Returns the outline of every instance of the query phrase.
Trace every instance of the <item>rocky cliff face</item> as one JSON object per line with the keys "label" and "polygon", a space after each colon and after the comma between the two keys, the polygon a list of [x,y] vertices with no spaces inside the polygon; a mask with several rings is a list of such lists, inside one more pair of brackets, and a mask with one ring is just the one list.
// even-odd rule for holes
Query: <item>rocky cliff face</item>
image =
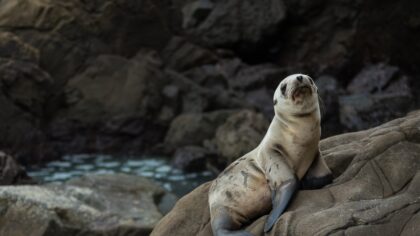
{"label": "rocky cliff face", "polygon": [[[335,178],[333,183],[321,189],[299,191],[289,206],[286,212],[282,215],[268,235],[414,235],[418,235],[420,231],[419,225],[420,221],[420,156],[420,111],[416,111],[403,118],[397,119],[372,129],[330,137],[321,141],[320,146],[322,155],[333,172]],[[152,232],[151,236],[170,235],[212,235],[209,221],[208,194],[210,183],[206,183],[181,199],[170,213],[161,220]],[[255,235],[264,235],[263,228],[267,216],[263,216],[254,220],[245,228]]]}
{"label": "rocky cliff face", "polygon": [[[0,116],[0,148],[15,153],[18,159],[33,162],[54,158],[62,153],[83,152],[111,152],[138,153],[146,151],[174,153],[176,148],[194,150],[204,148],[211,154],[222,155],[227,159],[234,155],[248,151],[258,141],[264,122],[272,118],[272,92],[280,80],[290,73],[304,72],[315,78],[325,105],[323,123],[323,135],[328,136],[344,131],[365,129],[402,115],[420,104],[417,62],[420,58],[420,41],[418,12],[420,4],[406,0],[397,4],[374,1],[338,1],[266,0],[262,1],[180,0],[137,1],[125,0],[90,1],[38,0],[34,1],[6,0],[0,2],[0,102],[2,109]],[[240,142],[247,143],[241,150],[228,150],[216,139],[234,137],[227,121],[241,118],[227,118],[226,110],[233,112],[244,110],[255,114],[242,116],[259,123],[249,131],[241,130],[250,136]],[[172,143],[176,127],[186,115],[191,120],[209,120],[210,126],[217,130],[207,131],[192,143],[187,139],[174,149]],[[215,113],[221,113],[216,120],[211,120]]]}

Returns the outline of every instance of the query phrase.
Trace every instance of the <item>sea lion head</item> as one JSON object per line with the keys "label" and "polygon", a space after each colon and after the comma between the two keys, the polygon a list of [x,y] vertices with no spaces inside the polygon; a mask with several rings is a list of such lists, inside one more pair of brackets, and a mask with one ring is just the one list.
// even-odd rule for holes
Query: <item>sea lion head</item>
{"label": "sea lion head", "polygon": [[318,97],[318,90],[312,78],[307,75],[301,74],[294,74],[287,77],[281,81],[274,94],[274,109],[276,115],[281,114],[285,115],[288,114],[299,116],[310,114],[315,111],[319,110]]}

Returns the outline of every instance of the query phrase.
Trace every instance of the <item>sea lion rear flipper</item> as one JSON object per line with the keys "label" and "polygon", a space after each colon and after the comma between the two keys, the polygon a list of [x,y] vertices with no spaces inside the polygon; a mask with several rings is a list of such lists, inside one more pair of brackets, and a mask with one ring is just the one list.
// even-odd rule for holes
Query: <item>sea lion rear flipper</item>
{"label": "sea lion rear flipper", "polygon": [[230,209],[225,207],[218,207],[214,209],[213,210],[213,216],[214,216],[211,220],[211,225],[213,233],[214,236],[254,236],[254,235],[244,230],[240,230],[240,221],[237,221],[237,218],[233,217],[231,213],[232,213]]}
{"label": "sea lion rear flipper", "polygon": [[272,202],[273,208],[268,217],[265,224],[264,228],[264,232],[266,232],[270,231],[273,226],[282,213],[283,213],[291,199],[294,194],[298,188],[298,182],[296,178],[295,178],[284,182],[277,190],[273,191],[272,198]]}

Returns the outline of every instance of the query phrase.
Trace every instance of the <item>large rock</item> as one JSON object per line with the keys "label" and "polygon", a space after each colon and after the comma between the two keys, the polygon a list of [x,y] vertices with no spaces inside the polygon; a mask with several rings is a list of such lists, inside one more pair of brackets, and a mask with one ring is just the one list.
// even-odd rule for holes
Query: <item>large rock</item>
{"label": "large rock", "polygon": [[[415,111],[404,117],[369,130],[335,136],[321,141],[320,145],[322,154],[325,158],[335,177],[334,183],[318,190],[307,190],[298,192],[291,204],[268,235],[414,235],[418,235],[420,231],[418,227],[420,220],[420,162],[420,111]],[[212,235],[211,228],[209,223],[208,194],[210,183],[206,183],[187,195],[178,202],[173,210],[158,223],[151,235],[155,236],[164,235]],[[245,228],[255,235],[264,235],[263,228],[267,216],[261,216]]]}
{"label": "large rock", "polygon": [[155,143],[163,137],[163,129],[158,119],[163,101],[160,94],[164,80],[163,76],[160,70],[161,62],[153,51],[142,51],[131,59],[110,55],[103,55],[94,60],[86,70],[71,80],[66,87],[65,103],[50,125],[49,132],[51,138],[59,150],[64,152],[107,151],[111,152],[121,150],[138,152],[148,146]]}
{"label": "large rock", "polygon": [[344,94],[344,89],[341,87],[336,78],[328,75],[323,75],[316,79],[315,83],[318,89],[319,101],[321,110],[322,134],[323,137],[328,137],[340,133],[343,129],[339,119],[339,96]]}
{"label": "large rock", "polygon": [[[212,112],[195,114],[183,114],[174,119],[165,138],[163,148],[166,152],[171,153],[175,152],[174,157],[174,164],[179,167],[186,169],[191,169],[190,167],[204,168],[203,163],[206,163],[213,168],[217,168],[224,167],[237,158],[248,152],[259,144],[263,137],[269,125],[269,123],[262,114],[251,110],[221,110]],[[194,163],[200,163],[198,166]]]}
{"label": "large rock", "polygon": [[228,89],[227,84],[227,79],[231,73],[224,74],[224,68],[220,69],[220,63],[215,63],[217,64],[205,65],[191,69],[182,74],[171,70],[165,70],[165,75],[169,81],[164,90],[165,100],[165,105],[166,107],[176,111],[176,113],[199,113],[224,109],[236,109],[239,107],[250,107],[250,104],[245,101],[239,94],[234,91]]}
{"label": "large rock", "polygon": [[230,115],[227,119],[225,123],[218,127],[215,134],[214,143],[219,154],[223,159],[221,162],[225,165],[230,163],[255,148],[261,141],[264,136],[269,125],[269,122],[263,116],[263,115],[250,110],[243,110]]}
{"label": "large rock", "polygon": [[5,58],[9,58],[14,60],[18,60],[37,63],[39,62],[39,50],[38,50],[30,45],[23,42],[21,38],[12,33],[8,32],[0,32],[0,57]]}
{"label": "large rock", "polygon": [[209,50],[189,42],[185,39],[180,37],[173,37],[163,51],[162,56],[164,60],[166,66],[177,71],[181,71],[193,68],[199,66],[212,63],[217,60],[217,55]]}
{"label": "large rock", "polygon": [[165,138],[165,145],[168,151],[172,151],[183,146],[197,145],[201,146],[207,140],[211,140],[214,136],[218,127],[224,123],[229,116],[229,115],[233,114],[234,110],[220,110],[212,112],[204,113],[199,113],[183,114],[174,119],[170,126]]}
{"label": "large rock", "polygon": [[[273,117],[273,102],[272,98],[275,89],[280,81],[292,72],[286,68],[282,68],[273,64],[266,63],[258,65],[249,65],[238,58],[235,57],[231,58],[220,58],[217,62],[197,66],[181,73],[187,78],[203,88],[208,89],[213,93],[217,93],[217,97],[227,97],[227,99],[221,99],[209,98],[207,103],[202,102],[204,110],[210,108],[223,108],[230,104],[244,108],[252,108],[262,112],[268,118]],[[202,98],[194,99],[200,101]]]}
{"label": "large rock", "polygon": [[177,168],[182,169],[185,171],[190,171],[194,172],[206,170],[209,167],[203,163],[214,161],[216,158],[216,153],[212,152],[205,148],[197,146],[186,146],[177,149],[173,157],[172,165]]}
{"label": "large rock", "polygon": [[352,94],[344,96],[340,96],[339,101],[339,111],[341,124],[346,128],[350,130],[359,130],[368,128],[377,125],[381,123],[403,115],[414,106],[413,98],[409,83],[409,78],[400,72],[399,68],[383,64],[379,64],[366,67],[355,77],[347,87],[347,91]]}
{"label": "large rock", "polygon": [[0,185],[5,185],[26,184],[35,183],[35,181],[30,178],[23,167],[19,165],[13,157],[1,151],[0,152]]}
{"label": "large rock", "polygon": [[[381,63],[375,65],[371,65],[366,67],[356,75],[347,87],[347,90],[351,93],[372,93],[386,91],[390,90],[389,87],[392,89],[392,85],[399,81],[395,80],[401,80],[400,71],[398,67],[388,65]],[[403,89],[408,89],[406,88],[400,88]]]}
{"label": "large rock", "polygon": [[39,67],[39,51],[24,42],[18,37],[12,33],[2,32],[0,36],[0,106],[2,110],[0,113],[0,148],[7,151],[16,154],[17,159],[28,161],[35,161],[53,156],[51,149],[46,143],[46,138],[43,132],[43,120],[45,117],[45,110],[50,97],[50,90],[52,86],[53,80],[50,75]]}
{"label": "large rock", "polygon": [[146,46],[157,49],[162,48],[170,38],[170,34],[163,17],[168,10],[166,1],[140,1],[118,0],[95,1],[61,0],[37,0],[31,1],[17,0],[0,1],[0,27],[15,33],[22,37],[24,41],[39,49],[41,65],[62,84],[73,75],[79,68],[84,66],[86,59],[101,54],[115,53],[121,55],[132,56],[142,47]]}
{"label": "large rock", "polygon": [[183,16],[183,28],[187,34],[196,38],[203,44],[210,46],[231,45],[239,43],[254,45],[261,42],[265,37],[270,36],[277,32],[278,27],[285,17],[285,8],[282,0],[263,0],[258,2],[247,0],[220,1],[196,0],[187,4],[182,8]]}
{"label": "large rock", "polygon": [[45,186],[32,186],[4,187],[0,188],[0,205],[2,210],[0,214],[0,234],[22,236],[26,235],[43,236],[64,235],[62,236],[83,235],[149,235],[153,227],[162,216],[162,212],[159,211],[158,205],[167,193],[160,187],[144,178],[119,174],[115,175],[97,175],[82,177],[78,179],[71,180],[64,185],[56,184]]}
{"label": "large rock", "polygon": [[0,73],[0,106],[2,110],[0,113],[0,148],[9,152],[16,154],[17,158],[34,159],[39,159],[43,155],[42,142],[45,138],[41,130],[40,123],[42,115],[42,109],[46,98],[44,89],[48,86],[48,78],[37,66],[30,63],[10,60],[0,59]]}

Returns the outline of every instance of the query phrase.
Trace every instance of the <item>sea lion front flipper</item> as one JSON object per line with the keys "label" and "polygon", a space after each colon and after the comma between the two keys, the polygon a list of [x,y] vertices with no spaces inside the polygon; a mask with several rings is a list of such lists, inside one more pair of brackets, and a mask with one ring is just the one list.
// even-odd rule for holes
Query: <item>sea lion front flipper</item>
{"label": "sea lion front flipper", "polygon": [[315,189],[320,188],[328,184],[332,183],[333,178],[331,170],[330,170],[326,164],[324,159],[321,156],[319,152],[318,153],[305,175],[302,179],[301,182],[301,189]]}
{"label": "sea lion front flipper", "polygon": [[272,202],[273,208],[268,217],[265,223],[264,229],[264,233],[270,231],[273,226],[282,213],[283,213],[291,199],[294,194],[298,188],[298,179],[294,178],[284,182],[277,190],[273,191],[272,196]]}

